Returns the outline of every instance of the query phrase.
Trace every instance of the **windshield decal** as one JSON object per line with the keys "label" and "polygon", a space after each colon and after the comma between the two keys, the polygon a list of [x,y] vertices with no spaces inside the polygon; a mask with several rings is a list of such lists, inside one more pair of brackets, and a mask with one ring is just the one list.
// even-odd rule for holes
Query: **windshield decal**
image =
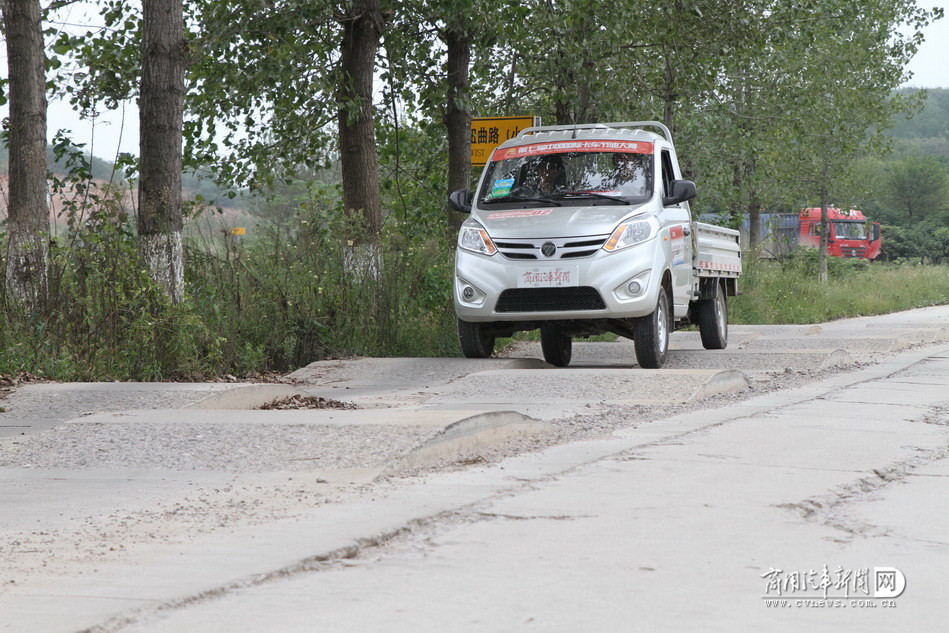
{"label": "windshield decal", "polygon": [[510,193],[516,179],[512,177],[510,178],[502,178],[495,180],[488,197],[497,197],[506,196]]}
{"label": "windshield decal", "polygon": [[508,219],[550,215],[552,209],[525,209],[521,210],[495,212],[487,215],[486,220]]}
{"label": "windshield decal", "polygon": [[580,140],[576,141],[563,141],[526,145],[495,151],[491,158],[492,161],[496,161],[522,157],[573,152],[611,152],[649,154],[653,153],[653,144],[649,142],[615,141],[604,140]]}

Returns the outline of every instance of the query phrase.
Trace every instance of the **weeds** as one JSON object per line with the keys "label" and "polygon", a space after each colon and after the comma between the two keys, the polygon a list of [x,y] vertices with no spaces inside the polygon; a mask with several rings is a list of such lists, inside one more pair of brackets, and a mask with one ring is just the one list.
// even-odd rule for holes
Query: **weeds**
{"label": "weeds", "polygon": [[44,318],[34,319],[7,301],[1,290],[3,324],[0,330],[0,373],[31,372],[59,380],[190,380],[231,374],[240,376],[271,371],[287,371],[326,357],[351,354],[432,356],[455,354],[454,314],[451,306],[452,252],[442,234],[417,234],[393,220],[376,246],[355,244],[340,237],[358,233],[359,227],[347,226],[339,209],[322,206],[303,208],[287,226],[263,225],[247,240],[192,220],[186,247],[187,301],[172,306],[144,271],[131,218],[114,205],[103,204],[53,244],[50,260],[50,298]]}
{"label": "weeds", "polygon": [[739,284],[743,294],[730,302],[730,322],[740,324],[815,323],[841,318],[880,314],[949,302],[949,266],[871,263],[863,260],[828,257],[829,281],[825,285],[817,282],[817,253],[815,249],[800,249],[784,262],[746,260],[744,274]]}

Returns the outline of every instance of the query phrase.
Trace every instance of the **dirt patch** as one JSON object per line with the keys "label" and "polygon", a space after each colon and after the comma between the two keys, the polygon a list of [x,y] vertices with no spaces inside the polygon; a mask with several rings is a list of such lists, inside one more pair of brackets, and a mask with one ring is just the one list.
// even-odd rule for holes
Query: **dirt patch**
{"label": "dirt patch", "polygon": [[309,409],[357,409],[356,404],[315,396],[307,396],[298,394],[292,396],[276,399],[259,407],[262,410],[286,410]]}

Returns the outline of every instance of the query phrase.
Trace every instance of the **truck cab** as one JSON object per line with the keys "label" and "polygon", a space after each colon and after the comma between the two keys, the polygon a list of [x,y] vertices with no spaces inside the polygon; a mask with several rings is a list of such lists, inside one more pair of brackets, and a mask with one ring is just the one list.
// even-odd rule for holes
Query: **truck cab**
{"label": "truck cab", "polygon": [[456,254],[454,297],[462,353],[471,358],[491,355],[495,339],[522,330],[540,329],[545,360],[560,367],[570,363],[572,339],[609,331],[634,340],[638,365],[657,368],[665,362],[670,331],[687,323],[698,323],[707,348],[723,348],[727,343],[727,297],[736,294],[741,267],[738,231],[693,222],[689,202],[697,194],[694,183],[683,179],[670,132],[657,121],[532,127],[496,148],[482,172],[476,191],[457,190],[449,197],[455,209],[472,214],[461,227]]}
{"label": "truck cab", "polygon": [[[828,210],[828,219],[830,230],[828,237],[828,255],[838,257],[876,259],[881,252],[882,238],[880,222],[868,222],[862,211],[853,209],[845,211],[831,206]],[[800,244],[820,248],[820,230],[821,208],[804,208],[800,214]]]}

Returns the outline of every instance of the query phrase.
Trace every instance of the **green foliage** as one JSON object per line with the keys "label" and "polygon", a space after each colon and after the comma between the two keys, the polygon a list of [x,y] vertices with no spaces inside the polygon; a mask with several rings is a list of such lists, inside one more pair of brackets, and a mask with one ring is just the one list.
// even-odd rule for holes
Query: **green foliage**
{"label": "green foliage", "polygon": [[812,253],[801,253],[787,262],[746,261],[745,273],[740,284],[743,294],[729,301],[730,322],[741,324],[817,323],[840,318],[873,315],[945,303],[949,294],[949,266],[868,263],[860,260],[828,258],[829,280],[826,284],[815,283],[815,273],[817,264],[816,251]]}
{"label": "green foliage", "polygon": [[[843,207],[848,200],[888,224],[883,244],[888,258],[945,262],[949,241],[944,181],[933,164],[949,164],[946,112],[948,91],[934,91],[917,119],[896,124],[898,163],[882,159],[883,130],[891,116],[918,106],[916,91],[894,91],[905,79],[905,64],[921,42],[920,29],[941,12],[920,10],[911,0],[691,1],[658,5],[640,2],[456,2],[452,0],[382,1],[383,46],[375,58],[383,102],[374,104],[381,191],[386,218],[381,240],[374,248],[354,247],[340,237],[360,231],[340,212],[336,120],[362,104],[341,104],[340,41],[354,3],[244,0],[202,0],[187,4],[190,60],[185,125],[186,165],[210,169],[227,190],[197,178],[185,184],[205,201],[235,196],[248,185],[256,189],[251,211],[263,221],[245,239],[189,225],[186,262],[189,299],[177,308],[164,303],[144,274],[128,218],[110,200],[114,193],[91,186],[109,171],[60,137],[55,144],[63,173],[53,186],[83,194],[69,209],[67,237],[54,248],[50,316],[38,325],[4,308],[0,371],[39,370],[56,377],[175,378],[286,369],[332,354],[454,354],[454,319],[450,305],[452,236],[445,232],[446,141],[443,117],[450,99],[468,111],[483,115],[536,114],[551,122],[659,119],[674,127],[682,167],[701,187],[695,210],[731,214],[733,224],[746,210],[795,211],[824,193]],[[739,318],[814,320],[864,310],[900,309],[945,293],[940,268],[887,267],[831,258],[829,285],[813,285],[817,253],[803,250],[782,264],[752,262],[734,309]],[[140,71],[140,8],[135,2],[109,0],[99,4],[104,28],[78,35],[49,30],[51,89],[87,116],[135,97]],[[467,95],[449,94],[443,71],[447,32],[464,35],[472,44],[471,88]],[[912,281],[926,272],[939,279],[905,288],[893,282],[901,275]],[[135,160],[125,156],[116,175],[135,176]]]}
{"label": "green foliage", "polygon": [[455,353],[454,316],[451,304],[452,264],[451,253],[438,238],[408,234],[400,220],[390,220],[377,247],[352,246],[341,237],[359,229],[345,220],[341,210],[305,202],[288,227],[260,225],[255,236],[245,241],[226,235],[191,242],[188,252],[187,283],[195,308],[209,328],[220,334],[224,362],[235,372],[292,369],[327,356],[354,354],[379,355],[446,355]]}
{"label": "green foliage", "polygon": [[891,209],[895,210],[909,224],[942,215],[949,207],[946,200],[949,195],[949,174],[946,167],[928,157],[920,156],[911,156],[894,162],[887,166],[884,184],[884,196],[882,201]]}
{"label": "green foliage", "polygon": [[[930,88],[926,90],[927,97],[923,107],[912,116],[905,117],[895,120],[888,134],[901,139],[924,139],[937,138],[949,140],[949,88]],[[904,94],[915,93],[915,89],[908,88],[899,91]]]}
{"label": "green foliage", "polygon": [[[451,292],[453,272],[452,244],[445,240],[442,222],[428,222],[432,211],[415,208],[403,218],[391,215],[377,247],[354,246],[340,237],[361,230],[343,212],[335,196],[315,196],[302,201],[284,224],[261,224],[245,238],[222,231],[210,233],[191,220],[186,252],[187,301],[174,307],[148,276],[140,257],[133,225],[106,191],[101,193],[93,213],[77,215],[62,241],[55,243],[51,254],[50,303],[45,320],[37,321],[9,306],[0,293],[0,373],[30,372],[61,380],[189,380],[230,374],[246,375],[264,371],[288,371],[315,360],[350,354],[427,356],[457,354]],[[0,271],[5,251],[0,233]]]}
{"label": "green foliage", "polygon": [[[30,372],[62,380],[148,380],[191,379],[219,372],[221,359],[217,340],[187,304],[173,306],[147,275],[139,257],[137,241],[127,216],[103,207],[75,229],[63,242],[54,244],[51,251],[50,298],[45,319],[39,320],[15,308],[0,294],[4,327],[0,329],[0,373]],[[3,264],[0,248],[0,269]]]}
{"label": "green foliage", "polygon": [[916,224],[910,228],[892,225],[883,225],[883,241],[882,258],[888,261],[910,261],[922,263],[949,263],[949,227],[941,226],[933,222],[925,222]]}

